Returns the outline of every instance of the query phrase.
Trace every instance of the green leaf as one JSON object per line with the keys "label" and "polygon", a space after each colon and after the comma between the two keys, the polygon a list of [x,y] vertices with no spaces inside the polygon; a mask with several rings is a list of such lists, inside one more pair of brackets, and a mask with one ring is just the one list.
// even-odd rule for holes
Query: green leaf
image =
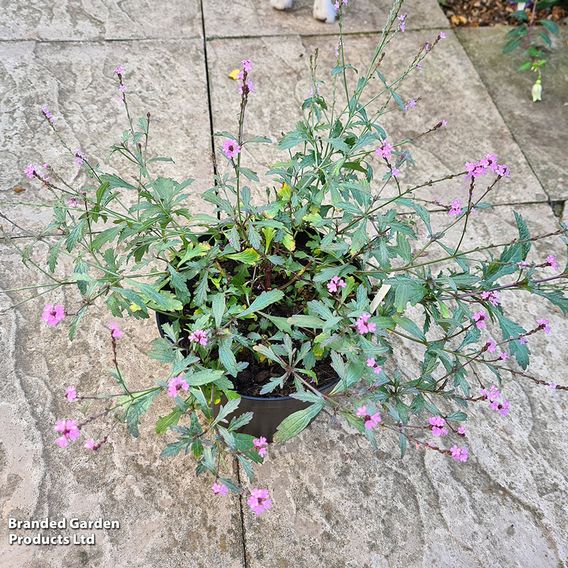
{"label": "green leaf", "polygon": [[220,293],[213,296],[212,303],[212,311],[215,322],[216,327],[220,327],[222,322],[223,314],[224,316],[226,306],[225,297],[224,293]]}
{"label": "green leaf", "polygon": [[314,329],[318,329],[326,327],[326,322],[315,316],[303,315],[295,315],[288,318],[287,320],[289,324],[294,326],[307,328]]}
{"label": "green leaf", "polygon": [[284,442],[297,435],[308,426],[313,419],[320,413],[324,406],[323,400],[322,402],[315,403],[304,409],[293,413],[281,422],[274,437],[274,441],[279,442]]}
{"label": "green leaf", "polygon": [[250,306],[238,315],[239,319],[240,318],[244,317],[256,312],[264,309],[270,305],[279,301],[284,297],[284,292],[280,290],[272,290],[263,292],[252,302]]}
{"label": "green leaf", "polygon": [[560,29],[557,23],[553,21],[545,19],[541,19],[543,20],[539,20],[539,23],[549,32],[555,35],[559,34]]}
{"label": "green leaf", "polygon": [[183,413],[180,408],[176,408],[169,414],[165,416],[159,418],[156,424],[156,428],[155,429],[157,434],[161,434],[165,432],[172,426],[177,425],[178,422]]}
{"label": "green leaf", "polygon": [[236,253],[227,255],[227,258],[240,262],[247,265],[253,265],[257,263],[260,259],[260,255],[257,251],[252,248],[249,248],[239,253]]}
{"label": "green leaf", "polygon": [[527,242],[520,243],[522,254],[522,260],[525,260],[531,248],[531,242],[528,240],[531,238],[530,233],[526,224],[524,220],[520,214],[515,211],[514,210],[514,214],[519,234],[519,239]]}
{"label": "green leaf", "polygon": [[154,399],[160,394],[160,389],[152,389],[144,394],[137,396],[134,401],[130,403],[126,411],[125,416],[128,432],[134,437],[139,437],[139,431],[138,427],[141,416],[147,412]]}
{"label": "green leaf", "polygon": [[181,311],[183,308],[183,304],[170,293],[159,291],[149,284],[142,283],[132,279],[125,280],[134,287],[140,290],[140,291],[148,300],[156,305],[157,309],[167,312],[172,312]]}
{"label": "green leaf", "polygon": [[207,369],[207,370],[198,371],[190,375],[186,376],[188,382],[190,386],[199,386],[212,383],[217,381],[223,377],[224,373],[222,370],[211,370]]}

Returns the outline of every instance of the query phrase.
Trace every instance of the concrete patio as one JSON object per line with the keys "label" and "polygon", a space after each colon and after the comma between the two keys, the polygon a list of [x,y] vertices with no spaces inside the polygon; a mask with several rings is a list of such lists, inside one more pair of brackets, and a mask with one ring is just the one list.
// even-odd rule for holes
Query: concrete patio
{"label": "concrete patio", "polygon": [[[80,451],[61,451],[53,442],[52,424],[69,409],[61,394],[71,382],[88,391],[107,379],[112,356],[104,340],[106,311],[86,319],[74,343],[61,331],[38,325],[42,300],[24,303],[0,317],[0,563],[7,568],[194,567],[304,568],[319,564],[330,568],[499,567],[568,567],[568,397],[528,382],[510,382],[505,388],[514,408],[507,420],[482,410],[469,425],[471,460],[461,465],[433,452],[410,451],[401,461],[395,439],[386,436],[374,454],[364,439],[350,436],[348,427],[323,416],[298,438],[271,450],[268,462],[258,469],[259,486],[270,488],[276,507],[258,520],[234,497],[221,499],[211,494],[210,479],[197,478],[190,458],[159,459],[165,440],[154,435],[153,424],[166,408],[157,404],[145,421],[139,440],[117,429],[107,447],[93,458]],[[117,64],[125,65],[129,102],[135,116],[152,112],[154,149],[175,159],[167,174],[180,179],[196,178],[191,206],[199,204],[199,192],[213,185],[213,131],[235,129],[238,107],[235,84],[227,75],[247,56],[254,61],[255,86],[246,126],[248,133],[276,137],[292,126],[309,91],[308,56],[318,47],[320,72],[333,65],[337,26],[317,23],[310,17],[311,0],[298,0],[294,13],[272,11],[267,0],[180,0],[160,1],[14,0],[0,14],[0,211],[10,214],[27,227],[38,227],[49,217],[43,208],[13,203],[47,201],[40,188],[22,176],[27,162],[48,162],[72,179],[80,175],[41,118],[40,106],[48,104],[69,144],[103,160],[125,127],[112,72]],[[418,167],[403,179],[404,183],[457,170],[465,162],[494,150],[513,172],[495,195],[496,207],[476,218],[471,245],[515,235],[513,209],[522,213],[534,235],[556,229],[568,198],[568,49],[554,50],[541,104],[530,101],[530,76],[518,74],[510,58],[500,54],[504,28],[451,30],[436,0],[414,0],[407,3],[408,29],[383,63],[388,75],[412,57],[418,46],[444,28],[448,38],[435,49],[422,72],[404,84],[403,95],[420,99],[417,109],[404,118],[387,119],[402,137],[427,129],[441,119],[448,119],[447,131],[420,140],[413,152]],[[98,531],[96,547],[8,546],[7,517],[21,518],[101,517],[120,520],[121,530]],[[555,334],[531,339],[533,374],[567,385],[567,320],[548,303],[526,297],[507,300],[522,324],[547,314]],[[368,59],[390,3],[376,0],[352,0],[346,25],[348,54],[356,68]],[[143,354],[157,333],[152,323],[127,322],[119,354],[125,372],[138,389],[151,384],[160,376],[160,367]],[[0,310],[26,298],[24,294],[6,291],[38,280],[9,246],[0,243]],[[250,166],[262,174],[278,155],[276,148],[264,146],[244,155]],[[567,255],[559,240],[539,243],[535,255],[556,254],[563,263]],[[454,183],[440,188],[446,201],[458,191]],[[413,362],[413,352],[401,346],[400,360]],[[72,292],[56,299],[74,303]]]}

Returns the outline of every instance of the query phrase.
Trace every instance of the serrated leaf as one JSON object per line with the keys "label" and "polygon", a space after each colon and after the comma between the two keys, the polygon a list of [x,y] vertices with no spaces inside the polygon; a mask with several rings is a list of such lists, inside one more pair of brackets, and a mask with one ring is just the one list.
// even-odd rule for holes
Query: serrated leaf
{"label": "serrated leaf", "polygon": [[306,428],[315,417],[320,413],[324,406],[323,400],[322,402],[315,403],[305,409],[295,412],[282,421],[278,427],[277,431],[274,436],[274,442],[284,442],[297,435]]}

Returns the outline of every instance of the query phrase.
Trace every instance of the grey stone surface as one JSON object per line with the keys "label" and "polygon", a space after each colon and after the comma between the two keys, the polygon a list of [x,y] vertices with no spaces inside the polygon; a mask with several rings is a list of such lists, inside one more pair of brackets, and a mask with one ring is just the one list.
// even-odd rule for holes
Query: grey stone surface
{"label": "grey stone surface", "polygon": [[30,0],[25,2],[9,1],[3,2],[0,14],[0,40],[40,40],[47,41],[110,39],[157,39],[198,37],[202,35],[202,21],[199,0],[169,0],[166,7],[163,3],[150,0],[60,0],[54,2],[47,0]]}
{"label": "grey stone surface", "polygon": [[[426,60],[422,71],[409,77],[399,90],[405,101],[419,99],[417,107],[405,114],[393,106],[393,111],[385,114],[383,123],[392,139],[396,141],[415,137],[445,118],[449,123],[448,127],[419,139],[409,147],[416,162],[416,168],[406,169],[401,179],[403,185],[419,183],[463,170],[465,161],[477,160],[489,152],[495,152],[512,170],[511,179],[503,179],[493,197],[495,204],[542,201],[547,199],[539,183],[453,33],[448,31],[448,38],[437,46]],[[310,94],[309,57],[318,48],[320,77],[325,82],[319,91],[330,100],[333,87],[328,71],[335,65],[335,39],[328,37],[309,37],[290,36],[285,38],[262,38],[231,40],[214,40],[209,43],[209,72],[212,79],[212,107],[215,130],[236,131],[240,100],[236,88],[228,73],[247,56],[255,62],[253,75],[257,92],[250,97],[245,132],[249,135],[270,135],[276,140],[300,118],[301,103]],[[399,77],[424,42],[433,40],[437,34],[431,30],[399,34],[395,47],[389,49],[381,67],[388,80],[392,81]],[[377,40],[373,35],[346,38],[347,60],[362,72],[369,62]],[[254,145],[244,151],[253,168],[263,174],[274,161],[284,159],[286,155],[274,146]],[[438,198],[456,191],[463,193],[465,189],[456,180],[439,185],[435,190],[423,194]],[[369,87],[368,96],[378,93],[382,86],[377,79]],[[227,163],[221,154],[219,160],[220,167]],[[380,171],[378,160],[375,168]]]}
{"label": "grey stone surface", "polygon": [[504,120],[551,200],[566,200],[568,196],[568,153],[566,149],[566,134],[568,130],[568,52],[566,45],[568,35],[564,29],[543,72],[543,101],[532,103],[531,90],[535,77],[531,72],[520,73],[516,70],[523,61],[520,54],[503,55],[501,50],[508,28],[503,26],[493,28],[459,29],[458,36]]}
{"label": "grey stone surface", "polygon": [[[47,162],[68,181],[79,185],[85,181],[70,152],[66,151],[42,116],[40,109],[46,103],[56,118],[56,126],[70,150],[81,148],[92,162],[100,162],[131,179],[135,173],[124,158],[109,155],[111,145],[121,140],[122,132],[128,128],[127,118],[118,96],[117,81],[112,72],[117,64],[126,66],[127,97],[133,120],[151,112],[150,151],[157,155],[172,157],[176,162],[158,167],[163,174],[182,180],[191,177],[196,179],[190,202],[197,203],[198,194],[213,184],[213,174],[204,60],[200,40],[132,42],[49,43],[17,42],[3,44],[0,65],[0,100],[4,110],[0,117],[0,202],[41,202],[51,197],[36,179],[32,183],[23,175],[23,168],[29,163],[41,164]],[[40,210],[23,207],[19,218],[45,219]],[[17,187],[25,188],[25,192],[16,195],[13,191]]]}
{"label": "grey stone surface", "polygon": [[[481,405],[472,410],[467,426],[471,460],[464,465],[433,452],[410,448],[404,459],[398,457],[398,440],[392,432],[381,430],[378,451],[374,452],[365,440],[353,434],[345,424],[325,415],[297,438],[283,446],[271,448],[269,461],[259,469],[259,486],[270,488],[274,496],[275,510],[258,521],[245,515],[245,529],[249,567],[254,568],[326,566],[334,567],[411,568],[433,565],[443,567],[562,567],[568,560],[568,540],[565,529],[568,522],[567,457],[564,447],[568,399],[528,381],[506,380],[502,389],[513,405],[511,415],[505,419]],[[523,325],[531,326],[540,316],[550,319],[555,334],[534,336],[529,342],[533,357],[529,371],[542,378],[565,384],[565,319],[556,308],[524,294],[503,293],[503,303]],[[465,245],[476,246],[512,237],[516,234],[511,207],[499,207],[474,218],[472,236]],[[548,233],[557,223],[546,204],[516,207],[525,217],[533,234]],[[406,372],[418,363],[416,349],[401,345],[397,352],[400,367]],[[553,250],[560,257],[565,251],[558,239],[538,244],[533,259],[538,260]],[[437,218],[437,225],[446,221],[444,217]],[[483,377],[490,384],[492,377]]]}
{"label": "grey stone surface", "polygon": [[[337,33],[339,28],[338,23],[328,24],[315,20],[312,16],[313,0],[296,0],[294,9],[287,11],[279,11],[272,8],[269,0],[234,0],[228,10],[225,3],[219,0],[204,0],[203,7],[205,18],[205,30],[207,38],[226,37],[251,37],[294,34],[311,35]],[[382,29],[391,6],[390,0],[352,0],[346,11],[344,29],[347,33],[360,32],[374,32]],[[401,13],[408,13],[407,29],[428,28],[449,28],[448,22],[436,0],[412,0],[404,3]]]}
{"label": "grey stone surface", "polygon": [[[109,372],[112,367],[106,310],[96,311],[87,319],[76,340],[71,344],[63,327],[53,329],[39,323],[43,303],[40,299],[20,306],[18,310],[0,316],[0,429],[2,433],[0,444],[0,554],[2,566],[13,568],[108,567],[132,568],[193,566],[203,568],[220,565],[236,568],[243,565],[239,505],[235,498],[219,499],[212,494],[210,484],[195,476],[193,463],[187,459],[161,459],[159,455],[167,439],[157,437],[153,430],[156,419],[168,412],[167,405],[158,405],[143,422],[140,439],[133,440],[120,425],[110,432],[110,442],[95,455],[89,455],[80,442],[65,450],[56,447],[53,426],[57,418],[81,417],[78,409],[63,398],[67,384],[76,384],[84,392],[112,392],[116,387]],[[120,530],[96,531],[96,546],[8,546],[9,532],[32,536],[38,531],[9,531],[6,526],[9,515],[22,520],[47,516],[56,519],[77,517],[94,520],[100,517],[121,522]],[[118,358],[132,389],[141,389],[152,385],[165,370],[143,355],[157,332],[152,320],[142,323],[124,322],[125,335],[119,343]],[[18,258],[3,244],[0,248],[0,288],[6,290],[36,282],[38,276],[23,269]],[[0,311],[19,301],[28,294],[1,291]],[[45,297],[53,301],[63,301],[71,310],[77,305],[75,293],[62,292]],[[98,439],[109,432],[108,426],[86,426],[87,433]]]}

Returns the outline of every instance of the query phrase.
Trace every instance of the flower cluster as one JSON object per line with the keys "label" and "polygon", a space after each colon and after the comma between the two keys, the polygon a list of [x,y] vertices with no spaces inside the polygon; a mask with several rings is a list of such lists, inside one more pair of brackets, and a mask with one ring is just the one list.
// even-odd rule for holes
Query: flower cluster
{"label": "flower cluster", "polygon": [[370,430],[374,429],[380,424],[382,420],[381,415],[379,411],[377,411],[372,414],[369,413],[366,406],[360,406],[356,412],[356,416],[363,418],[364,424],[365,429]]}
{"label": "flower cluster", "polygon": [[491,409],[497,411],[500,415],[504,417],[508,415],[510,411],[510,402],[504,398],[501,392],[495,385],[491,385],[489,389],[484,388],[480,390],[480,393],[483,398],[489,402]]}
{"label": "flower cluster", "polygon": [[477,162],[467,162],[465,165],[467,171],[466,176],[467,178],[472,179],[485,175],[491,171],[500,177],[509,176],[510,172],[508,166],[499,163],[496,154],[487,154],[486,156]]}

